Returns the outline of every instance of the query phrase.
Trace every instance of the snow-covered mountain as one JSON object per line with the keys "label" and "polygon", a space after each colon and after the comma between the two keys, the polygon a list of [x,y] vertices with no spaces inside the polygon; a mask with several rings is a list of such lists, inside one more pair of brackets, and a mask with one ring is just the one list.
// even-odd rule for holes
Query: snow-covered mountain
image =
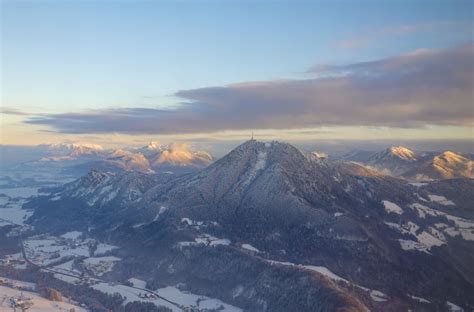
{"label": "snow-covered mountain", "polygon": [[179,173],[185,173],[195,171],[205,167],[212,163],[213,159],[209,153],[202,151],[194,151],[188,145],[173,143],[166,145],[161,145],[156,142],[152,142],[146,146],[141,148],[129,148],[107,149],[97,144],[77,143],[43,144],[30,149],[35,150],[35,155],[31,160],[14,165],[15,168],[21,168],[34,171],[38,168],[49,169],[53,172],[60,172],[77,177],[85,174],[92,169],[115,172],[122,171],[136,171],[146,173],[160,173],[164,172]]}
{"label": "snow-covered mountain", "polygon": [[60,143],[56,144],[48,144],[38,145],[39,149],[45,151],[45,156],[40,160],[47,161],[59,161],[72,160],[77,159],[83,157],[95,157],[99,158],[103,155],[105,151],[103,147],[99,145],[95,144],[85,143]]}
{"label": "snow-covered mountain", "polygon": [[103,159],[102,163],[91,164],[99,168],[104,167],[115,167],[126,171],[155,172],[169,172],[178,173],[189,172],[204,168],[214,161],[212,157],[209,153],[202,151],[194,151],[184,144],[177,144],[161,145],[155,142],[152,142],[146,146],[138,149],[123,150],[123,149],[116,150],[109,154]]}
{"label": "snow-covered mountain", "polygon": [[56,199],[65,196],[71,198],[84,199],[89,206],[97,205],[102,206],[118,201],[122,205],[140,200],[144,193],[157,183],[153,176],[136,172],[130,173],[115,173],[92,170],[87,175],[72,183],[65,186],[64,190],[54,195]]}
{"label": "snow-covered mountain", "polygon": [[446,151],[435,156],[431,159],[425,161],[414,169],[409,171],[404,174],[405,177],[417,180],[433,180],[442,179],[465,178],[474,178],[474,161],[471,160],[457,153],[449,151]]}
{"label": "snow-covered mountain", "polygon": [[392,146],[383,151],[374,154],[368,158],[366,163],[371,166],[376,168],[386,173],[398,176],[411,169],[417,162],[419,158],[413,151],[409,149],[402,146]]}
{"label": "snow-covered mountain", "polygon": [[341,158],[346,161],[355,161],[377,170],[382,173],[415,181],[430,180],[461,178],[474,178],[474,163],[469,157],[450,151],[445,151],[441,153],[429,152],[417,153],[407,148],[400,146],[387,148],[386,150],[378,152],[364,152],[360,151],[347,154]]}
{"label": "snow-covered mountain", "polygon": [[160,145],[155,142],[151,142],[150,144],[138,150],[143,153],[150,163],[151,168],[160,170],[165,170],[168,168],[177,168],[177,167],[194,169],[203,168],[209,165],[213,160],[212,156],[208,153],[203,151],[192,151],[187,145],[174,143],[175,144],[164,145]]}
{"label": "snow-covered mountain", "polygon": [[[249,140],[209,166],[192,174],[177,176],[169,175],[167,180],[149,180],[149,176],[135,173],[110,174],[94,172],[52,195],[30,203],[30,207],[37,207],[30,222],[38,228],[43,224],[63,226],[70,220],[69,227],[84,231],[91,228],[96,235],[107,235],[115,244],[120,245],[128,267],[118,268],[116,273],[126,280],[131,273],[151,281],[183,282],[192,289],[198,289],[224,301],[251,311],[313,311],[316,306],[323,311],[345,310],[352,311],[445,310],[449,301],[466,308],[474,306],[473,294],[474,214],[472,207],[474,184],[470,179],[440,181],[435,183],[411,184],[407,181],[382,174],[356,163],[330,160],[298,149],[286,143]],[[393,157],[411,161],[417,156],[398,150]],[[68,212],[74,216],[64,218]],[[288,294],[290,288],[296,293]]]}
{"label": "snow-covered mountain", "polygon": [[129,171],[152,172],[151,167],[149,161],[143,154],[130,151],[122,149],[118,149],[109,154],[105,160],[105,163],[118,168]]}

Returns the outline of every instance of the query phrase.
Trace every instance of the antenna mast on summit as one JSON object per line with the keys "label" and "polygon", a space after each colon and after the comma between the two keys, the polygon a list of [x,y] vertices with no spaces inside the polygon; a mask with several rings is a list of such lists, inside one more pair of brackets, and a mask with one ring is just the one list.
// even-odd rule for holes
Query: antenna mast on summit
{"label": "antenna mast on summit", "polygon": [[254,140],[254,134],[252,130],[251,136],[251,140]]}

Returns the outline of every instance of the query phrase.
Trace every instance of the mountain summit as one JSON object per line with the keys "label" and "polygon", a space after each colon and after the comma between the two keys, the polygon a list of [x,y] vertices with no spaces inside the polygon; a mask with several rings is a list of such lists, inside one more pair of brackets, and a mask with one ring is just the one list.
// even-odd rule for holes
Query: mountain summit
{"label": "mountain summit", "polygon": [[46,154],[41,160],[57,161],[70,160],[74,160],[83,157],[97,157],[104,153],[105,151],[103,147],[97,144],[83,143],[60,143],[56,144],[44,144],[39,146],[40,149],[44,149]]}
{"label": "mountain summit", "polygon": [[411,150],[402,146],[393,146],[389,148],[386,153],[392,155],[401,159],[412,161],[415,161],[417,158],[416,154]]}
{"label": "mountain summit", "polygon": [[406,173],[404,176],[414,179],[419,180],[447,179],[460,178],[474,178],[474,161],[471,160],[457,153],[449,151],[446,151],[435,156],[430,160],[425,161],[423,164]]}

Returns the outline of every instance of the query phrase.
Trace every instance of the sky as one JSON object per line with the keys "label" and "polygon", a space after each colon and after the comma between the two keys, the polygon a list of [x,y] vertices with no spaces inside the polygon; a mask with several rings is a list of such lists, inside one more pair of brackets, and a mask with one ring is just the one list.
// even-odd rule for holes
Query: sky
{"label": "sky", "polygon": [[16,1],[2,0],[1,5],[1,139],[0,144],[33,145],[48,142],[85,141],[107,145],[121,144],[140,145],[148,141],[231,142],[249,137],[253,131],[257,138],[294,141],[341,140],[472,140],[474,136],[474,77],[474,1],[402,1],[225,1],[40,1]]}

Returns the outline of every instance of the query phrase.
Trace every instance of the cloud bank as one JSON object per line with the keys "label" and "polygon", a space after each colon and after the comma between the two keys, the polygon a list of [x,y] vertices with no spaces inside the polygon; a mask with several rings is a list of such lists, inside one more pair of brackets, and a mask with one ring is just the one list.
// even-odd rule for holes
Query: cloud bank
{"label": "cloud bank", "polygon": [[314,77],[306,79],[251,82],[230,85],[178,91],[175,95],[184,100],[182,105],[174,109],[127,108],[90,111],[81,113],[66,113],[45,115],[28,118],[27,123],[49,126],[61,133],[86,133],[177,134],[252,129],[290,129],[313,128],[321,126],[364,126],[419,127],[430,125],[474,126],[473,92],[474,88],[474,44],[468,44],[454,48],[434,50],[423,49],[391,58],[339,66],[329,65],[314,67],[309,71]]}
{"label": "cloud bank", "polygon": [[367,31],[362,35],[357,36],[337,41],[334,47],[348,49],[357,49],[362,48],[380,41],[381,40],[397,37],[420,34],[429,34],[436,35],[437,37],[445,35],[448,36],[453,36],[453,34],[467,38],[472,38],[472,22],[456,21],[438,21],[436,22],[430,22],[384,27],[371,31]]}

